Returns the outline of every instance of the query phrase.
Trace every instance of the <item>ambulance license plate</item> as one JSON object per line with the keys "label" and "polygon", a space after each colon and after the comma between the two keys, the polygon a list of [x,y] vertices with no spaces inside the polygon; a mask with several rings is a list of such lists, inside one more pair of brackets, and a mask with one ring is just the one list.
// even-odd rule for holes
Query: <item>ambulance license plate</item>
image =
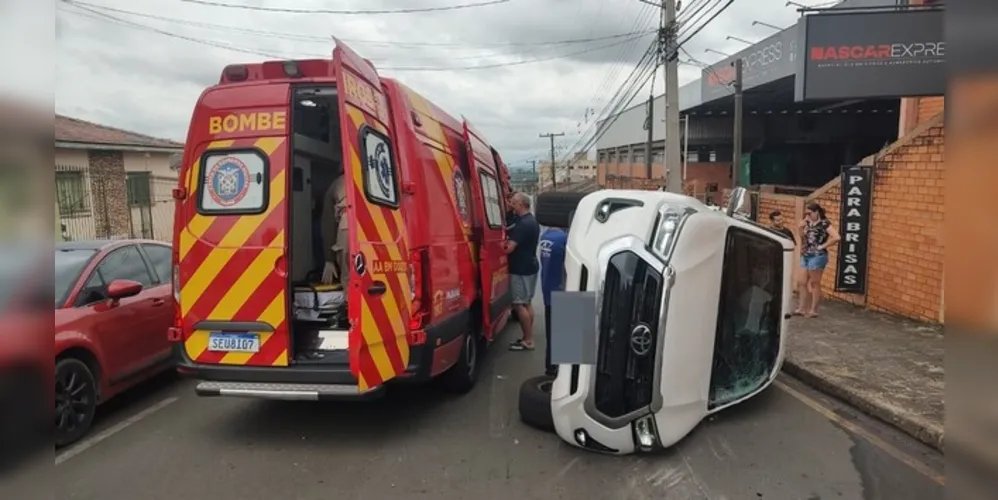
{"label": "ambulance license plate", "polygon": [[219,352],[238,352],[257,353],[260,348],[260,340],[258,334],[240,333],[211,333],[209,337],[208,350]]}

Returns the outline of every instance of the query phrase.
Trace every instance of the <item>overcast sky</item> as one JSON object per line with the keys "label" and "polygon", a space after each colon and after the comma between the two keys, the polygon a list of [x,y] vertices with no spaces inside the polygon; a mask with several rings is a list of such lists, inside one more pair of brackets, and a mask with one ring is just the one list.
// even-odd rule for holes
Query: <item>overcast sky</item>
{"label": "overcast sky", "polygon": [[[126,22],[129,26],[59,1],[55,27],[57,55],[55,82],[56,113],[166,138],[184,141],[193,105],[202,90],[216,82],[225,64],[279,58],[323,57],[332,53],[331,35],[347,41],[357,52],[373,61],[383,75],[397,77],[456,117],[463,115],[484,132],[508,162],[547,157],[547,143],[538,133],[566,132],[557,142],[563,148],[573,145],[594,119],[585,120],[587,108],[600,112],[652,40],[650,35],[635,39],[605,37],[655,28],[658,18],[656,9],[637,0],[513,0],[495,5],[442,12],[381,15],[304,14],[268,12],[210,6],[176,0],[87,0],[76,4],[118,9],[90,9]],[[726,38],[730,34],[756,42],[774,33],[770,28],[751,25],[754,19],[786,28],[800,15],[783,0],[734,0],[733,4],[686,45],[689,54],[703,62],[714,62],[721,57],[703,52],[706,47],[733,54],[746,45]],[[217,0],[224,3],[281,8],[363,10],[445,6],[480,2],[484,0]],[[408,71],[394,68],[451,68],[552,58],[573,53],[577,54],[535,63],[474,70]],[[699,68],[681,66],[680,85],[700,77]],[[681,15],[716,0],[684,0]],[[543,42],[603,38],[592,42],[551,44]],[[657,94],[663,88],[660,76],[656,81]]]}

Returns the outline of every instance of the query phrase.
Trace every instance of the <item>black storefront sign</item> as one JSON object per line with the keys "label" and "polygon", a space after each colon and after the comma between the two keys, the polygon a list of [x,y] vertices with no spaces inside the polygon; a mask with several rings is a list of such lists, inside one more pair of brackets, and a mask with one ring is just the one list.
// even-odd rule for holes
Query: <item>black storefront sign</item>
{"label": "black storefront sign", "polygon": [[873,171],[872,166],[843,166],[841,176],[840,236],[836,277],[836,291],[845,293],[864,294],[867,287],[868,265],[869,229],[872,205]]}
{"label": "black storefront sign", "polygon": [[799,34],[797,26],[793,26],[704,69],[701,78],[701,101],[706,102],[733,95],[732,84],[735,78],[734,60],[743,59],[743,91],[794,75],[797,69],[796,60]]}
{"label": "black storefront sign", "polygon": [[907,10],[825,13],[804,16],[801,20],[804,41],[795,83],[795,100],[886,98],[944,95],[946,90],[946,44],[944,40],[943,9],[911,9]]}

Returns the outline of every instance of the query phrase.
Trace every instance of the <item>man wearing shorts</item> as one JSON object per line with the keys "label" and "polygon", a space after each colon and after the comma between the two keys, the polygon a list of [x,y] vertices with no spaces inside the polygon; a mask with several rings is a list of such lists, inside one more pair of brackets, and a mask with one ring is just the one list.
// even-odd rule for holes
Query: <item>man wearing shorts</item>
{"label": "man wearing shorts", "polygon": [[523,336],[509,345],[511,350],[534,350],[533,331],[533,318],[532,301],[536,289],[539,264],[537,257],[537,248],[540,230],[539,226],[530,210],[531,199],[522,193],[515,193],[510,199],[510,207],[516,216],[516,223],[507,232],[508,238],[503,249],[507,252],[514,314],[517,315]]}

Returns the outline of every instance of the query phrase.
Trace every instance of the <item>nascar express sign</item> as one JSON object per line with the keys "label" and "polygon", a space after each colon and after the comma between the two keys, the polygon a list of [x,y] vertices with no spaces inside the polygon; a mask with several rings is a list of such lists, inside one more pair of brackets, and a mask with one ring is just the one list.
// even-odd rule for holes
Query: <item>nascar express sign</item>
{"label": "nascar express sign", "polygon": [[918,9],[920,10],[814,14],[803,17],[805,46],[802,74],[797,79],[796,100],[886,98],[943,95],[946,89],[946,74],[945,70],[946,46],[943,35],[943,11],[939,9]]}

